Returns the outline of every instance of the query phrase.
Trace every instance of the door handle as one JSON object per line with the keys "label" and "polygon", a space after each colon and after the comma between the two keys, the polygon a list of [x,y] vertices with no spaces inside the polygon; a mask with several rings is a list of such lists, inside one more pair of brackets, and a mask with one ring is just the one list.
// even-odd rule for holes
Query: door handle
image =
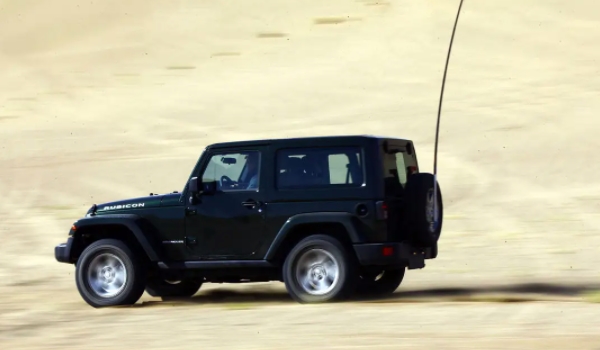
{"label": "door handle", "polygon": [[256,201],[252,199],[250,199],[245,201],[244,202],[243,200],[242,205],[250,209],[253,209],[261,204],[261,202],[260,201]]}
{"label": "door handle", "polygon": [[197,214],[197,211],[195,209],[187,208],[186,207],[185,212],[186,216],[192,216]]}

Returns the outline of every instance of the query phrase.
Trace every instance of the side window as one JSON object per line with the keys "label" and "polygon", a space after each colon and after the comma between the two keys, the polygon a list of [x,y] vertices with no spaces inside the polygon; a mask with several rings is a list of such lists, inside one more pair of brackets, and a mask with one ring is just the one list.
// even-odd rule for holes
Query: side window
{"label": "side window", "polygon": [[290,188],[313,188],[337,186],[352,187],[357,187],[363,185],[363,179],[362,156],[361,149],[357,147],[341,147],[337,148],[301,149],[289,149],[277,151],[277,187],[281,189]]}
{"label": "side window", "polygon": [[[361,182],[359,178],[355,178],[357,173],[362,174],[362,169],[360,169],[360,154],[358,153],[351,154],[343,153],[334,153],[328,155],[329,180],[329,184],[333,185],[356,184]],[[356,172],[351,171],[350,168],[351,158],[356,159]]]}
{"label": "side window", "polygon": [[202,175],[202,182],[216,182],[218,190],[223,191],[246,190],[258,190],[260,162],[260,153],[257,151],[245,151],[247,152],[229,153],[221,153],[212,155]]}

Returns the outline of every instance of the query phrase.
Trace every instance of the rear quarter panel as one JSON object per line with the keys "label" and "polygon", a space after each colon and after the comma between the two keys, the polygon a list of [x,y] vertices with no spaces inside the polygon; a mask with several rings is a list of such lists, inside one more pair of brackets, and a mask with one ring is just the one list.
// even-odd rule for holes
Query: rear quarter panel
{"label": "rear quarter panel", "polygon": [[269,163],[268,169],[273,169],[266,174],[260,174],[267,178],[260,183],[267,185],[260,189],[266,191],[267,197],[265,216],[266,222],[264,244],[259,255],[264,255],[288,219],[299,214],[326,212],[336,212],[356,214],[358,205],[364,205],[367,209],[367,214],[363,216],[354,215],[354,222],[361,233],[361,239],[365,242],[379,242],[385,240],[386,236],[385,223],[377,220],[375,209],[375,202],[381,195],[378,190],[376,179],[380,172],[377,166],[378,162],[378,141],[373,139],[358,138],[354,139],[341,139],[326,145],[319,144],[318,147],[346,147],[361,147],[363,164],[363,183],[361,187],[277,189],[276,178],[276,160],[277,150],[314,147],[314,145],[301,143],[289,144],[272,144],[266,159]]}

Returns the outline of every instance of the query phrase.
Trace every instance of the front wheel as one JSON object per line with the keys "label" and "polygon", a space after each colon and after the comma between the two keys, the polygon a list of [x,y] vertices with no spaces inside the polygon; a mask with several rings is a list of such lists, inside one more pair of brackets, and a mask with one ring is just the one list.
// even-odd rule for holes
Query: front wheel
{"label": "front wheel", "polygon": [[292,249],[286,258],[283,268],[284,283],[288,292],[295,301],[302,303],[311,303],[324,302],[346,298],[352,293],[356,282],[355,263],[351,256],[340,241],[330,236],[324,235],[313,235],[302,240]]}
{"label": "front wheel", "polygon": [[111,239],[101,239],[89,245],[82,253],[78,260],[76,267],[76,284],[79,292],[83,299],[90,305],[97,308],[110,306],[135,304],[144,292],[146,273],[144,266],[125,243],[119,240]]}

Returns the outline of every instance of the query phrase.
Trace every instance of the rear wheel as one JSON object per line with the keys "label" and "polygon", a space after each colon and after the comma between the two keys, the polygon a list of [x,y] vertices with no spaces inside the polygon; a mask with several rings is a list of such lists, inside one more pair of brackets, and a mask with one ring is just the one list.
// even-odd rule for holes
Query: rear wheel
{"label": "rear wheel", "polygon": [[113,239],[101,239],[89,245],[82,253],[76,265],[76,285],[81,296],[88,304],[96,308],[101,307],[135,304],[144,292],[146,270],[140,260],[124,242]]}
{"label": "rear wheel", "polygon": [[283,268],[283,273],[286,289],[293,299],[301,303],[314,303],[338,300],[348,297],[354,290],[356,280],[355,261],[340,241],[330,236],[318,234],[308,237],[299,242],[291,251],[286,258]]}

